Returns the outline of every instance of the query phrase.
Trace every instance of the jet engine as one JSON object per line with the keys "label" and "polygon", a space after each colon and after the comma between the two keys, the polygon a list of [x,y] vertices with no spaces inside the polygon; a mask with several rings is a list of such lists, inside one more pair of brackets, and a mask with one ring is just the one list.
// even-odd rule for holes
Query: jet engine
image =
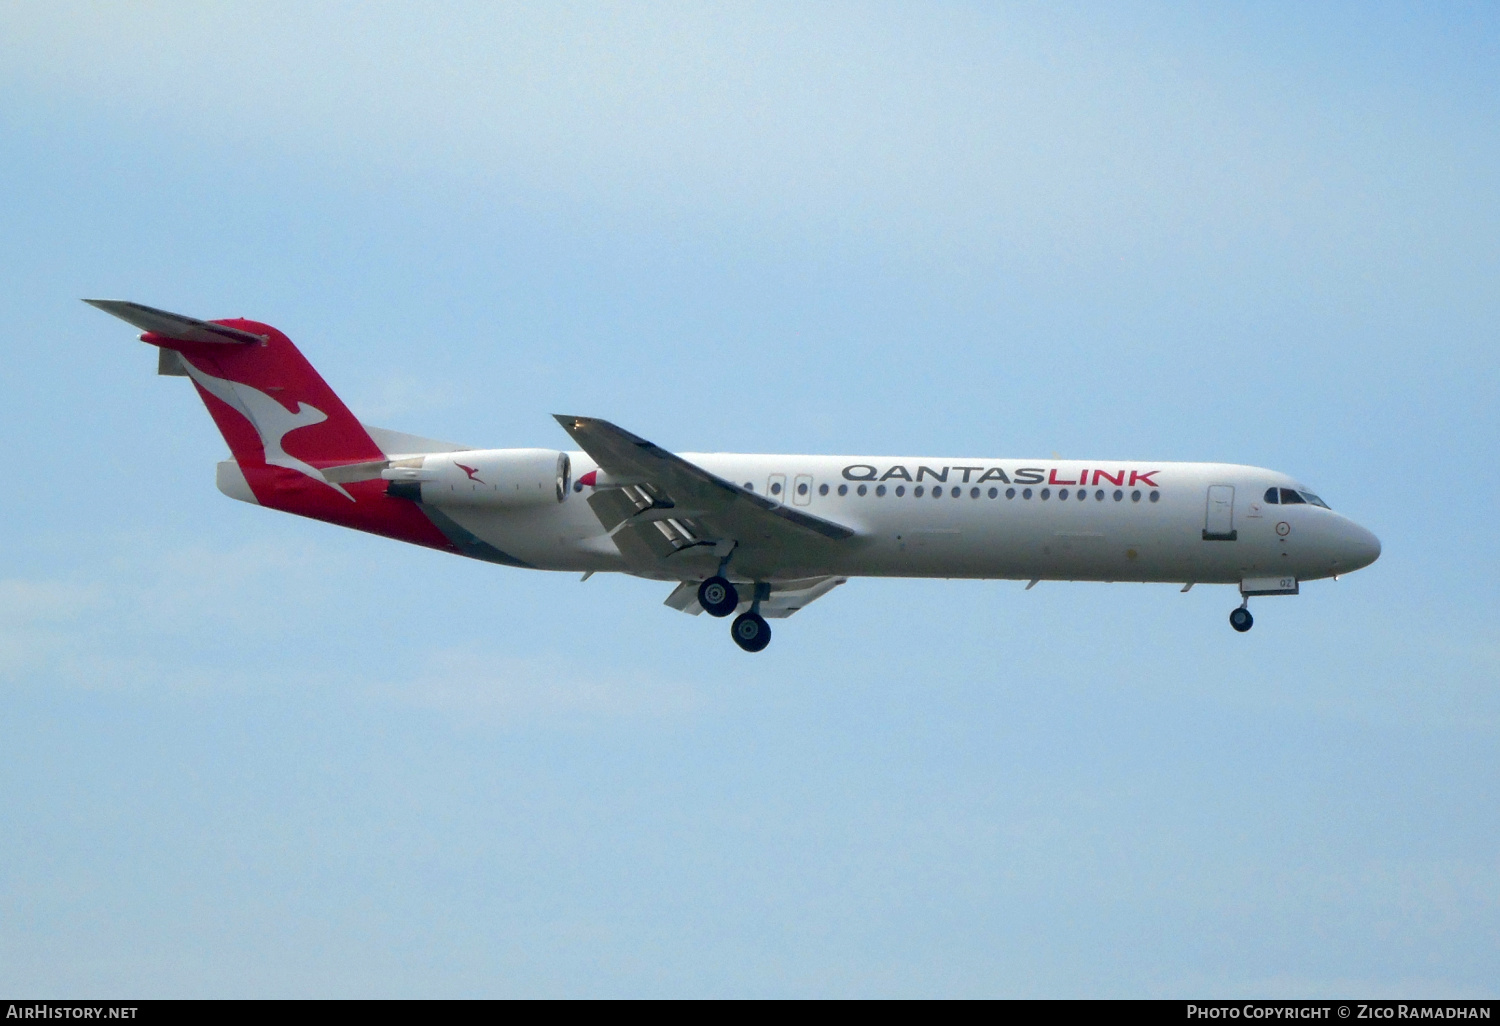
{"label": "jet engine", "polygon": [[467,450],[434,454],[396,461],[380,475],[388,481],[387,494],[435,505],[457,505],[514,508],[564,502],[570,490],[571,462],[567,453],[545,449],[499,449],[495,450]]}

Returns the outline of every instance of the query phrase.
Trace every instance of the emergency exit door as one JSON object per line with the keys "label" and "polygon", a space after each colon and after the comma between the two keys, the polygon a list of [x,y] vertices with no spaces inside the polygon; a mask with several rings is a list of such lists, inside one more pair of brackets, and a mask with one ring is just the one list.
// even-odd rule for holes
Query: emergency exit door
{"label": "emergency exit door", "polygon": [[1234,487],[1226,485],[1215,485],[1208,488],[1206,503],[1206,515],[1202,538],[1206,541],[1233,541],[1237,539],[1237,532],[1234,527]]}

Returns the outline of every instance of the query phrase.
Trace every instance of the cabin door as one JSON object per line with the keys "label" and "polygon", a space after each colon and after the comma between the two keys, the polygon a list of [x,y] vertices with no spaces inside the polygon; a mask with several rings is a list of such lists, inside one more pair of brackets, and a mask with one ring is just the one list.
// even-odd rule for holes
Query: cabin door
{"label": "cabin door", "polygon": [[1204,540],[1236,540],[1237,534],[1233,524],[1234,504],[1234,487],[1226,485],[1213,485],[1208,488],[1206,503],[1206,517],[1202,536]]}

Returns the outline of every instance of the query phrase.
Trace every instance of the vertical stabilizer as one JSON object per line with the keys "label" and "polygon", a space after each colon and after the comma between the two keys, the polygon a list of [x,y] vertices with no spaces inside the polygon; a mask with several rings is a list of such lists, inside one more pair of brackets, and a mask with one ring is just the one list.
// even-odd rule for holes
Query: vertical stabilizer
{"label": "vertical stabilizer", "polygon": [[243,319],[204,321],[125,301],[84,300],[90,304],[144,330],[141,340],[160,348],[159,373],[190,378],[231,451],[243,481],[229,474],[229,494],[244,499],[246,491],[257,504],[452,551],[452,545],[412,501],[388,497],[377,472],[371,479],[351,481],[326,471],[351,464],[380,464],[388,457],[287,336],[270,325]]}

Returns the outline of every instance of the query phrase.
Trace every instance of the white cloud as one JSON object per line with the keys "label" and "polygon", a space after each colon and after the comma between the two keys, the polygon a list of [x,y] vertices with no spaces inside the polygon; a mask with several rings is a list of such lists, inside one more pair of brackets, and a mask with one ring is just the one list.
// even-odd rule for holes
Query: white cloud
{"label": "white cloud", "polygon": [[63,581],[27,579],[0,579],[0,622],[9,627],[26,626],[70,620],[99,604],[102,597],[102,590],[97,584],[89,583],[82,584]]}
{"label": "white cloud", "polygon": [[90,567],[91,580],[0,580],[0,681],[42,679],[53,685],[106,688],[234,686],[258,677],[255,667],[212,655],[216,643],[264,644],[296,623],[316,606],[330,583],[316,568],[328,564],[304,547],[258,543],[228,548],[193,545],[174,547],[155,539],[115,538],[107,547],[115,556]]}
{"label": "white cloud", "polygon": [[1369,226],[1367,212],[1385,200],[1371,170],[1399,165],[1460,187],[1469,177],[1457,156],[1399,145],[1384,123],[1412,115],[1402,104],[1349,107],[1288,75],[1245,74],[1222,48],[1183,47],[1183,26],[1164,22],[1143,33],[1066,11],[805,7],[422,5],[161,4],[9,7],[0,18],[0,82],[42,104],[78,105],[133,126],[254,163],[291,154],[377,177],[415,172],[504,200],[541,196],[553,202],[699,220],[733,218],[900,237],[919,247],[957,243],[1014,252],[1019,244],[1085,259],[1141,257],[1141,246],[1220,255],[1246,235],[1316,247],[1328,230],[1401,232],[1402,225]]}
{"label": "white cloud", "polygon": [[[415,638],[401,638],[399,627],[368,620],[378,603],[351,601],[349,595],[379,590],[379,567],[340,560],[337,552],[304,545],[257,542],[227,548],[193,544],[175,547],[138,538],[110,546],[124,555],[97,569],[97,579],[83,583],[40,580],[0,580],[0,682],[44,681],[48,687],[119,690],[238,691],[290,686],[340,691],[358,698],[431,711],[460,722],[573,727],[603,720],[683,720],[707,708],[707,693],[692,683],[611,664],[595,667],[566,656],[518,657],[499,646],[454,645],[425,631]],[[362,657],[374,646],[386,654],[377,658],[343,659],[351,633],[360,639]],[[309,659],[309,642],[331,658]]]}
{"label": "white cloud", "polygon": [[413,679],[384,685],[377,693],[396,702],[441,713],[462,721],[510,725],[546,723],[563,726],[579,726],[603,720],[680,720],[706,709],[709,698],[699,686],[609,666],[590,668],[562,658],[518,659],[482,649],[449,649],[429,651],[422,656],[422,667]]}
{"label": "white cloud", "polygon": [[43,580],[9,579],[0,581],[0,681],[10,682],[46,666],[70,647],[80,619],[100,607],[104,599],[104,590],[98,584]]}

